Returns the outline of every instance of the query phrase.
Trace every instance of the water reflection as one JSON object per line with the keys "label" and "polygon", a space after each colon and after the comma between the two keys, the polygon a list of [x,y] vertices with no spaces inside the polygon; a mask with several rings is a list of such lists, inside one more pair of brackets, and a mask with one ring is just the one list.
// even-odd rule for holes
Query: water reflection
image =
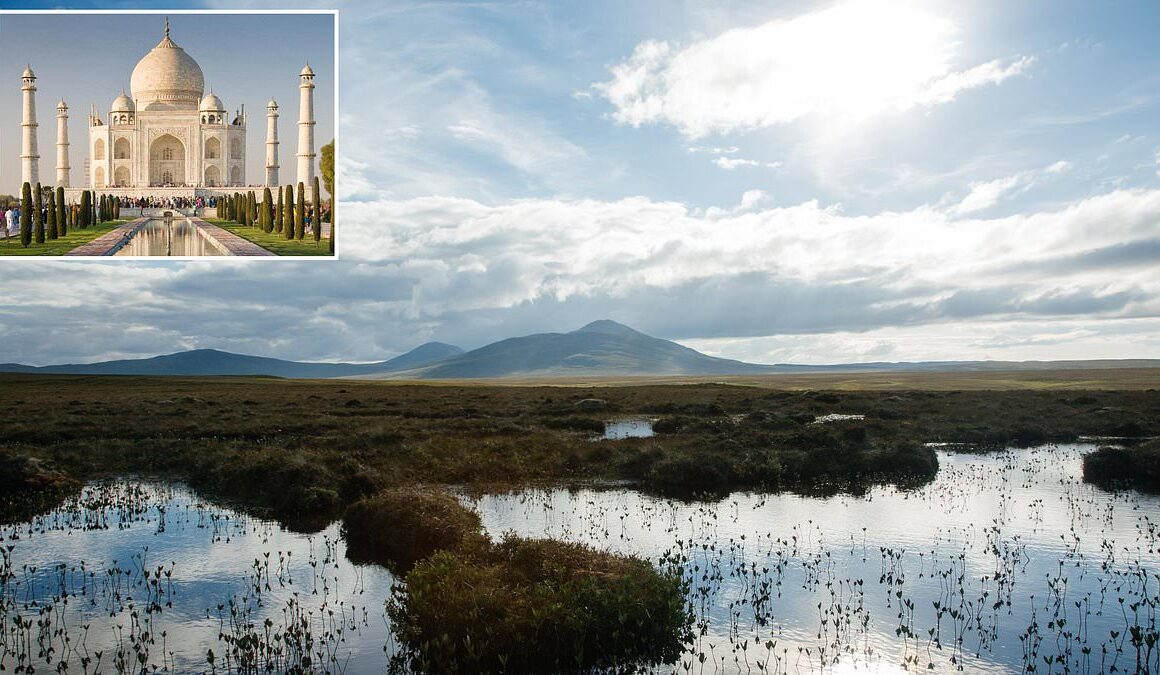
{"label": "water reflection", "polygon": [[223,256],[230,254],[206,236],[188,218],[179,216],[149,219],[137,232],[115,255],[120,256]]}
{"label": "water reflection", "polygon": [[[1107,493],[1080,482],[1080,456],[1095,446],[1073,445],[970,455],[939,452],[941,468],[937,480],[914,492],[879,486],[862,496],[817,497],[736,493],[718,503],[685,504],[628,491],[552,490],[483,497],[477,504],[489,532],[564,538],[655,559],[672,555],[684,560],[699,636],[673,672],[873,672],[961,670],[967,672],[1109,672],[1160,672],[1160,654],[1146,642],[1156,639],[1160,554],[1160,497]],[[1133,643],[1132,627],[1139,627],[1139,651]]]}
{"label": "water reflection", "polygon": [[304,655],[313,659],[316,671],[358,673],[383,672],[383,648],[390,643],[389,631],[381,616],[383,600],[389,595],[393,577],[381,567],[349,563],[336,524],[312,536],[288,532],[277,525],[203,502],[185,488],[148,483],[120,481],[89,485],[78,499],[30,522],[0,529],[0,672],[31,666],[39,671],[96,672],[239,672],[244,658],[275,665],[274,672],[292,671]]}
{"label": "water reflection", "polygon": [[[560,538],[659,561],[664,558],[683,562],[698,634],[679,663],[656,670],[664,673],[908,672],[961,670],[967,672],[1160,672],[1160,651],[1156,647],[1160,583],[1160,497],[1100,491],[1079,481],[1081,455],[1094,445],[1071,445],[968,455],[939,451],[939,477],[919,490],[875,487],[863,495],[734,494],[718,503],[673,501],[627,490],[541,489],[463,499],[479,510],[488,533]],[[118,657],[169,672],[238,672],[240,653],[283,673],[308,641],[317,671],[381,674],[397,650],[383,606],[395,580],[384,568],[350,564],[336,525],[308,536],[204,502],[182,487],[120,480],[89,485],[81,497],[28,523],[0,528],[0,671],[32,666],[47,671],[66,661],[66,671],[115,671]]]}
{"label": "water reflection", "polygon": [[615,440],[629,438],[644,438],[654,436],[653,421],[646,418],[626,418],[606,422],[602,439],[609,440]]}

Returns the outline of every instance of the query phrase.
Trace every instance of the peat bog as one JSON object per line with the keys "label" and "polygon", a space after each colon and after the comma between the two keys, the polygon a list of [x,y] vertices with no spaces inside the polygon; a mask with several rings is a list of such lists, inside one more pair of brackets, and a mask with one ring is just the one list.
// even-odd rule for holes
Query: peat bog
{"label": "peat bog", "polygon": [[[71,514],[84,523],[110,504],[91,495],[146,490],[146,522],[163,522],[173,506],[150,490],[179,490],[179,502],[316,547],[321,536],[331,564],[387,580],[362,604],[363,622],[326,626],[323,609],[302,621],[286,596],[202,604],[209,620],[218,603],[240,633],[219,647],[230,662],[183,658],[205,672],[339,671],[340,652],[357,643],[352,663],[363,664],[371,644],[382,667],[431,672],[607,670],[774,672],[857,663],[890,663],[902,669],[1036,665],[1042,673],[1156,666],[1155,503],[1137,502],[1138,522],[1125,526],[1123,498],[1080,481],[1097,477],[1083,456],[1096,446],[1053,446],[1086,437],[1115,437],[1104,454],[1141,437],[1160,435],[1160,393],[1143,385],[1154,375],[1134,373],[1130,389],[786,389],[709,383],[586,387],[451,385],[229,378],[159,378],[2,376],[0,460],[5,465],[5,538],[16,546]],[[61,559],[49,585],[10,547],[4,561],[4,666],[34,655],[35,612],[77,594],[77,565],[114,569],[126,562]],[[159,573],[142,562],[110,596],[140,603],[127,613],[138,641],[118,641],[124,668],[103,649],[103,666],[85,672],[138,672],[147,665],[184,673],[157,645],[159,633],[139,630],[143,608],[166,607],[156,594]],[[966,522],[950,518],[931,543],[891,539],[911,500],[920,510],[971,490],[1005,505],[990,524],[977,501],[961,504]],[[1053,513],[1060,505],[1066,501],[1075,543],[1028,545],[1046,533],[1018,509]],[[903,505],[862,529],[863,547],[835,506],[858,509],[861,501]],[[650,419],[655,436],[593,440],[619,419]],[[1014,580],[1031,587],[1045,560],[1059,564],[1055,583],[1022,604]],[[817,510],[819,520],[770,522],[765,510],[795,504]],[[72,637],[36,662],[39,668],[76,651],[77,629],[58,626],[54,635]],[[1101,573],[1089,569],[1101,535],[1119,549],[1105,557]],[[267,537],[248,554],[259,567],[276,554]],[[1010,649],[1015,624],[1026,634],[1021,659]],[[891,640],[875,622],[901,611]],[[698,524],[733,520],[729,536]],[[1099,576],[1101,606],[1092,610],[1091,580]],[[1065,593],[1068,582],[1089,592],[1085,600]],[[906,577],[926,580],[904,588],[886,581]],[[96,587],[81,582],[80,595],[95,602]],[[788,604],[783,584],[805,589]],[[977,455],[935,449],[950,442]],[[989,475],[974,486],[964,470]],[[928,599],[937,570],[940,599]],[[1117,600],[1124,612],[1105,627]],[[503,518],[523,503],[524,518]],[[867,598],[886,589],[885,606]],[[281,606],[281,622],[264,615]],[[1064,561],[1083,571],[1064,574]]]}

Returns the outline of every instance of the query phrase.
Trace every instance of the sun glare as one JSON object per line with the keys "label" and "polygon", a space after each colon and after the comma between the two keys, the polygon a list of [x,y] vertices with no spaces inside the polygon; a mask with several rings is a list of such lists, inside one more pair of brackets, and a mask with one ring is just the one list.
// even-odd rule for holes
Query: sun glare
{"label": "sun glare", "polygon": [[935,15],[917,3],[880,0],[857,0],[785,24],[782,32],[790,44],[781,44],[779,50],[802,55],[799,61],[783,71],[788,81],[778,88],[787,93],[801,92],[803,108],[848,121],[855,121],[892,109],[906,109],[920,102],[932,85],[949,72],[955,27],[950,20]]}

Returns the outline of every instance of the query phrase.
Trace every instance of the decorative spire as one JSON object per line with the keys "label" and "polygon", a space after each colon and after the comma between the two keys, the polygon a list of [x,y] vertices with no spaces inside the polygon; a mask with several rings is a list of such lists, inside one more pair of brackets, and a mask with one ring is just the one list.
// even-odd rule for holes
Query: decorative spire
{"label": "decorative spire", "polygon": [[166,15],[165,20],[164,37],[169,39],[170,35],[169,17]]}

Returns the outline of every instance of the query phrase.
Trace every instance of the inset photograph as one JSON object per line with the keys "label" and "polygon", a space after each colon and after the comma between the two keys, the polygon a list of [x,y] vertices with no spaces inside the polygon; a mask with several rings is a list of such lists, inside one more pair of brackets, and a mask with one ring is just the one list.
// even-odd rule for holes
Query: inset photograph
{"label": "inset photograph", "polygon": [[37,256],[157,258],[335,256],[334,178],[337,107],[336,11],[252,12],[0,12],[0,44],[5,45],[0,81],[0,257]]}

